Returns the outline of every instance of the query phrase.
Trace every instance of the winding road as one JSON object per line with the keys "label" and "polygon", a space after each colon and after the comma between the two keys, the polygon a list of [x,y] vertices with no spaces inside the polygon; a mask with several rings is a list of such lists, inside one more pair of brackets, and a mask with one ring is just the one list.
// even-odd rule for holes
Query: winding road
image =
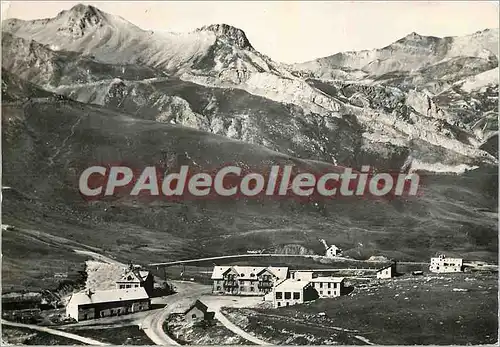
{"label": "winding road", "polygon": [[174,282],[179,292],[178,293],[165,297],[161,298],[162,304],[166,304],[164,308],[154,311],[143,320],[140,325],[145,334],[149,337],[151,341],[157,345],[179,345],[179,343],[172,338],[164,331],[163,326],[170,314],[182,312],[186,308],[195,300],[201,296],[210,292],[210,287],[189,282],[186,284],[181,281],[176,281]]}

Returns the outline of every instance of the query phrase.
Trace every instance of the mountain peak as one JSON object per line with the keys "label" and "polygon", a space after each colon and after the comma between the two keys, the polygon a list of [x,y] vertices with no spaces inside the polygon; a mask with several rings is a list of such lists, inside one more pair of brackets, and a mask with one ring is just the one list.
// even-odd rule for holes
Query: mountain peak
{"label": "mountain peak", "polygon": [[411,32],[411,33],[405,36],[404,39],[409,40],[418,40],[422,38],[422,36],[415,32]]}
{"label": "mountain peak", "polygon": [[82,36],[86,33],[89,28],[99,25],[106,21],[106,15],[101,11],[94,6],[81,4],[77,4],[70,9],[60,12],[57,17],[65,19],[65,25],[58,30],[66,30],[70,32],[76,36]]}
{"label": "mountain peak", "polygon": [[216,36],[224,38],[230,42],[230,43],[234,44],[240,48],[248,48],[253,49],[244,31],[240,29],[227,24],[211,24],[213,25],[204,26],[197,31],[210,31],[215,32]]}

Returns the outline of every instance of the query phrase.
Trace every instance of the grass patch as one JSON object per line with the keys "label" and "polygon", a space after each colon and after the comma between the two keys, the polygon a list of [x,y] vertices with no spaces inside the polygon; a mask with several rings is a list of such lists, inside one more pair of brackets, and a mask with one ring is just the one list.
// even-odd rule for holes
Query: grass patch
{"label": "grass patch", "polygon": [[[316,325],[336,327],[359,331],[357,334],[376,344],[391,345],[435,344],[440,345],[460,345],[495,344],[498,339],[498,302],[497,298],[498,278],[496,274],[484,274],[474,273],[453,275],[414,277],[406,276],[396,279],[384,281],[375,281],[363,287],[355,288],[353,294],[334,299],[320,299],[310,303],[277,309],[229,310],[233,317],[249,317],[257,322],[272,317],[275,329],[279,330],[284,325],[300,325],[306,322]],[[255,331],[258,335],[264,328],[257,324],[249,324],[250,331]]]}
{"label": "grass patch", "polygon": [[134,325],[118,327],[112,327],[103,329],[98,326],[88,327],[89,328],[66,329],[66,331],[82,336],[87,337],[115,345],[153,345],[152,341],[147,336],[138,326]]}
{"label": "grass patch", "polygon": [[251,345],[252,343],[242,338],[225,327],[217,320],[188,322],[184,318],[183,314],[173,314],[164,324],[164,331],[181,344],[188,345]]}
{"label": "grass patch", "polygon": [[17,345],[21,344],[26,345],[85,345],[84,343],[63,337],[47,333],[24,328],[11,327],[7,326],[2,326],[2,340],[7,343]]}

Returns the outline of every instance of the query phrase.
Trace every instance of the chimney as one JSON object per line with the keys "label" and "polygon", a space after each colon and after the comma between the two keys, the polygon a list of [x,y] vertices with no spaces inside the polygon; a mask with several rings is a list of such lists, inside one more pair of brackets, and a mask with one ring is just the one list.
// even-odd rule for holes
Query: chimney
{"label": "chimney", "polygon": [[95,293],[90,289],[88,289],[86,292],[86,293],[89,298]]}

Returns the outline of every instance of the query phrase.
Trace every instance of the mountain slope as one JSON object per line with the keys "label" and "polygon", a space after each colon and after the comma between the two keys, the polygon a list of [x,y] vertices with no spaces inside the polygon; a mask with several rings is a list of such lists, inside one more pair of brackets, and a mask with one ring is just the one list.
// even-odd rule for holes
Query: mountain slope
{"label": "mountain slope", "polygon": [[[77,190],[78,174],[86,167],[100,163],[124,163],[138,169],[151,164],[175,171],[181,164],[208,170],[228,162],[262,170],[270,165],[292,163],[299,169],[322,170],[332,164],[297,159],[257,146],[192,129],[151,121],[135,119],[105,108],[69,101],[33,99],[24,105],[10,104],[3,105],[2,129],[2,144],[4,161],[3,184],[12,188],[4,191],[3,216],[5,223],[37,230],[95,247],[105,247],[107,254],[139,262],[151,262],[177,258],[243,252],[247,250],[297,244],[314,249],[319,246],[318,239],[323,238],[363,257],[380,254],[401,259],[425,259],[438,250],[455,248],[459,243],[463,257],[495,258],[497,253],[496,234],[496,197],[491,186],[497,182],[494,170],[481,170],[461,176],[422,176],[423,195],[417,199],[384,201],[342,199],[324,202],[267,199],[260,201],[240,199],[218,199],[207,201],[152,201],[135,198],[118,197],[92,202],[84,201]],[[258,237],[242,236],[247,231],[271,228],[280,229],[278,238],[275,233],[259,233]]]}
{"label": "mountain slope", "polygon": [[[370,153],[363,158],[378,157],[384,168],[394,155],[399,158],[391,167],[399,166],[408,152],[422,152],[418,149],[408,147],[414,137],[422,140],[429,147],[445,148],[448,153],[430,158],[429,164],[474,165],[479,162],[495,163],[496,159],[479,149],[488,138],[471,128],[481,116],[464,121],[456,110],[446,104],[430,106],[427,94],[403,86],[435,75],[430,66],[415,75],[402,76],[408,83],[386,77],[375,83],[383,86],[367,88],[378,91],[366,93],[353,85],[357,92],[346,97],[343,93],[331,92],[332,87],[324,88],[329,82],[305,80],[287,67],[277,63],[256,51],[241,30],[227,25],[210,25],[187,34],[156,34],[142,30],[120,18],[103,12],[91,6],[78,5],[54,18],[35,21],[8,20],[2,25],[10,34],[3,41],[3,51],[8,53],[4,60],[4,67],[29,81],[77,100],[116,107],[132,115],[149,114],[144,118],[173,121],[169,115],[174,107],[181,114],[182,124],[256,143],[267,145],[271,148],[295,155],[334,161],[345,156],[328,147],[343,147],[345,143],[336,140],[339,130],[354,133],[349,128],[330,125],[343,123],[343,119],[355,117],[354,132],[362,132],[362,146]],[[175,86],[171,91],[159,77],[168,75],[175,80],[180,78],[184,85],[198,84],[207,90],[215,104],[225,102],[214,91],[238,89],[259,97],[265,106],[261,109],[256,102],[250,102],[219,118],[224,119],[222,127],[209,125],[213,111],[193,111],[202,100],[191,99],[187,103],[177,98]],[[274,128],[273,121],[262,118],[263,124],[253,137],[237,133],[243,119],[262,112],[275,103],[286,105],[289,115],[276,118],[286,124],[290,120],[304,130],[295,131],[301,150],[297,150],[296,141],[288,141],[289,146],[279,145],[261,130],[267,127]],[[449,48],[442,42],[437,50],[432,43],[441,41],[436,38],[428,39],[413,35],[394,43],[393,50],[400,49],[414,58],[399,61],[407,65],[430,49],[443,56],[454,54],[461,42],[458,38],[444,41],[453,43]],[[473,65],[469,60],[453,59],[445,66],[450,72],[444,89],[461,78],[493,66],[497,57],[480,52],[482,57],[473,58]],[[381,107],[378,95],[386,95],[389,99],[402,100],[404,107]],[[486,35],[479,35],[477,47],[487,46]],[[156,96],[150,98],[146,92],[155,90]],[[358,163],[359,159],[353,159],[345,164]],[[28,41],[22,37],[38,41]]]}
{"label": "mountain slope", "polygon": [[394,71],[411,71],[449,59],[460,57],[477,57],[488,59],[498,58],[499,29],[488,29],[463,37],[447,37],[441,38],[430,36],[422,36],[416,33],[412,33],[388,46],[380,49],[338,53],[334,55],[295,65],[294,69],[309,71],[313,73],[334,68],[346,68],[360,70],[373,76],[379,76]]}
{"label": "mountain slope", "polygon": [[[3,23],[2,139],[3,183],[2,221],[19,229],[7,236],[8,248],[2,268],[10,274],[3,286],[42,285],[53,269],[51,260],[69,255],[74,246],[96,250],[124,262],[147,263],[214,255],[243,253],[257,249],[275,250],[295,247],[324,252],[320,239],[339,246],[349,255],[364,259],[377,254],[401,260],[425,261],[437,252],[494,262],[498,259],[498,177],[496,155],[498,80],[492,72],[499,59],[481,49],[494,50],[487,33],[462,39],[426,39],[411,36],[392,46],[405,54],[397,63],[397,56],[373,63],[364,72],[354,65],[363,63],[353,52],[345,55],[354,67],[325,65],[319,76],[274,62],[256,50],[240,29],[221,24],[207,26],[186,34],[148,32],[91,6],[78,5],[54,18],[31,21],[9,20]],[[340,199],[321,201],[273,199],[154,200],[120,195],[95,201],[84,201],[77,188],[80,172],[91,165],[119,163],[139,169],[153,164],[165,171],[177,171],[182,164],[205,171],[230,163],[261,172],[273,164],[294,164],[297,171],[341,170],[332,164],[357,167],[368,163],[382,170],[405,168],[421,170],[422,195],[413,199],[374,200]],[[15,250],[33,250],[44,264],[44,273],[39,272]],[[416,59],[426,54],[430,56],[429,65]],[[454,56],[461,51],[470,56]],[[54,249],[66,252],[59,256]]]}

